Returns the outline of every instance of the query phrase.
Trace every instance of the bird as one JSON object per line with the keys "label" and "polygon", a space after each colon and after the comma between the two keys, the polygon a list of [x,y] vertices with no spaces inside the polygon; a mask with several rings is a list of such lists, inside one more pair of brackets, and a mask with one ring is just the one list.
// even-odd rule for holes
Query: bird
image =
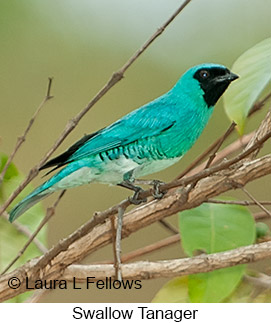
{"label": "bird", "polygon": [[[11,210],[9,220],[12,222],[35,204],[54,192],[94,182],[117,185],[132,189],[136,194],[142,189],[134,185],[134,181],[143,176],[158,172],[178,162],[196,141],[206,126],[213,112],[215,104],[228,87],[232,81],[239,77],[223,65],[211,63],[204,63],[193,67],[187,70],[170,90],[159,97],[131,112],[110,125],[95,132],[84,136],[63,153],[44,164],[39,170],[54,167],[48,174],[60,168],[57,173],[35,189]],[[134,199],[136,205],[136,195]]]}

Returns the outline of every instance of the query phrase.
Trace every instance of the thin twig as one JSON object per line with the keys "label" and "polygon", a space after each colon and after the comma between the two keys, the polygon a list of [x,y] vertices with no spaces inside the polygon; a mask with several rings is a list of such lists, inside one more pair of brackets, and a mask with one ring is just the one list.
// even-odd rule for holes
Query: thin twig
{"label": "thin twig", "polygon": [[212,154],[209,158],[206,164],[205,168],[209,168],[211,164],[215,158],[217,154],[218,151],[224,142],[233,131],[237,123],[233,122],[232,123],[225,133],[224,134],[220,139],[215,149]]}
{"label": "thin twig", "polygon": [[255,113],[256,112],[260,110],[271,97],[271,93],[268,93],[263,99],[258,102],[256,102],[250,110],[248,116],[249,117]]}
{"label": "thin twig", "polygon": [[270,218],[271,216],[271,212],[264,207],[262,203],[255,198],[246,188],[243,187],[241,188],[244,193],[254,201],[256,205],[258,205]]}
{"label": "thin twig", "polygon": [[221,200],[211,199],[211,198],[207,200],[206,203],[221,204],[239,205],[246,206],[258,205],[258,203],[262,204],[263,205],[271,205],[271,201],[261,201],[257,203],[258,202],[253,201],[241,200],[243,201],[227,200]]}
{"label": "thin twig", "polygon": [[[254,213],[253,216],[255,220],[256,221],[257,221],[269,218],[269,216],[265,213],[267,212],[257,212],[259,213]],[[270,204],[271,206],[271,203]]]}
{"label": "thin twig", "polygon": [[180,232],[177,229],[165,220],[163,219],[162,218],[159,222],[162,226],[168,230],[171,234],[177,234]]}
{"label": "thin twig", "polygon": [[[12,224],[16,229],[19,232],[23,234],[27,237],[30,238],[32,237],[32,233],[28,228],[17,221],[14,221]],[[36,238],[34,238],[32,242],[33,242],[40,251],[43,254],[47,252],[49,250]],[[9,222],[10,225],[9,219],[9,216],[7,212],[4,212],[3,217],[3,218]]]}
{"label": "thin twig", "polygon": [[[174,244],[180,241],[180,233],[176,234],[161,240],[154,243],[135,250],[128,253],[122,256],[121,259],[122,263],[126,263],[137,258],[142,256],[153,252],[169,246]],[[101,261],[103,262],[99,262],[99,264],[107,264],[114,263],[111,261]]]}
{"label": "thin twig", "polygon": [[65,128],[59,137],[54,144],[44,156],[39,163],[30,170],[27,176],[13,193],[9,197],[3,205],[0,210],[0,216],[12,202],[25,187],[29,184],[31,180],[37,176],[39,169],[48,159],[78,124],[79,122],[84,116],[105,94],[117,83],[124,77],[124,74],[127,70],[138,58],[154,41],[158,37],[163,33],[168,26],[180,13],[192,0],[186,0],[162,26],[145,42],[141,48],[137,50],[131,58],[124,64],[120,70],[114,73],[109,80],[87,105],[87,106],[80,111],[76,116],[67,123]]}
{"label": "thin twig", "polygon": [[18,151],[20,147],[26,139],[26,137],[31,128],[35,121],[39,113],[44,106],[46,102],[53,98],[50,93],[51,91],[51,87],[53,78],[49,76],[49,79],[46,96],[45,97],[40,104],[33,115],[28,124],[22,136],[18,137],[17,140],[15,147],[13,151],[9,157],[0,175],[0,184],[1,184],[3,180],[7,170],[11,163],[15,155]]}
{"label": "thin twig", "polygon": [[58,197],[53,206],[48,208],[46,214],[46,215],[42,220],[37,228],[33,233],[29,239],[23,247],[18,253],[17,255],[9,264],[3,271],[1,274],[2,275],[8,271],[13,265],[23,254],[28,247],[43,227],[55,213],[55,210],[59,202],[65,193],[65,190],[63,190]]}

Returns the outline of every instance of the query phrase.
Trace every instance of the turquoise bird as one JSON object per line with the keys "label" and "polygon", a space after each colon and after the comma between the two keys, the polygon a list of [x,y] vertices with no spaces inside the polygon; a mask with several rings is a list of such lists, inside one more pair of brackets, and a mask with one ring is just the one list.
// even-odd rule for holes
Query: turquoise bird
{"label": "turquoise bird", "polygon": [[94,182],[119,185],[135,191],[134,203],[140,188],[134,185],[134,180],[143,176],[160,171],[176,163],[190,149],[202,132],[213,112],[214,106],[231,82],[239,77],[224,66],[216,64],[203,64],[191,68],[180,78],[173,88],[163,95],[149,103],[133,111],[112,124],[92,134],[86,135],[62,154],[43,165],[40,169],[55,166],[53,170],[64,167],[15,206],[10,213],[9,221],[13,221],[35,204],[56,191]]}

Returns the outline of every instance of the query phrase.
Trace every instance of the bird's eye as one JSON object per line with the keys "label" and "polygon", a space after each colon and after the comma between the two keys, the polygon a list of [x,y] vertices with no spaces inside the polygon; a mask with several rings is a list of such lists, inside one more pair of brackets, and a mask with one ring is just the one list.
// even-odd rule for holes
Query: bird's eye
{"label": "bird's eye", "polygon": [[210,75],[210,73],[206,70],[201,70],[200,73],[200,77],[203,79],[207,79]]}

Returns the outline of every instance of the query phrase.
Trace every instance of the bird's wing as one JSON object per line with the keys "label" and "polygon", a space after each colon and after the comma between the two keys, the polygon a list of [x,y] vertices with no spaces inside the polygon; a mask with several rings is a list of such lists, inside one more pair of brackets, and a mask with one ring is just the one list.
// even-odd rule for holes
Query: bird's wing
{"label": "bird's wing", "polygon": [[155,101],[134,111],[111,125],[93,134],[87,135],[77,142],[61,155],[47,162],[41,169],[53,166],[57,166],[57,168],[66,164],[72,161],[81,159],[89,156],[101,153],[120,146],[124,146],[137,140],[157,135],[167,130],[173,126],[175,122],[172,113],[169,113],[168,109],[164,109],[166,102],[160,98],[158,102]]}

